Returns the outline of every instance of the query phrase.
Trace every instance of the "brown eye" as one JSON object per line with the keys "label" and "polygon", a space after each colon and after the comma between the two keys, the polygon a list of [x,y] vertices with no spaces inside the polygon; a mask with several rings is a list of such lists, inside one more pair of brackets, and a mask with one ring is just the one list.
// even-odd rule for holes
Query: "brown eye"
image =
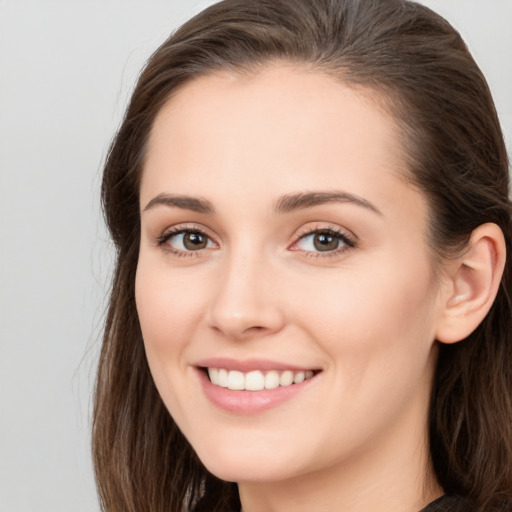
{"label": "brown eye", "polygon": [[183,244],[185,249],[195,251],[193,250],[198,250],[206,248],[208,243],[208,237],[202,233],[196,232],[188,232],[183,234]]}
{"label": "brown eye", "polygon": [[309,253],[337,253],[355,246],[355,242],[343,233],[328,229],[318,229],[305,234],[294,244],[294,250],[300,250]]}
{"label": "brown eye", "polygon": [[335,236],[329,233],[321,233],[314,234],[313,239],[313,244],[315,249],[319,251],[332,251],[337,249],[340,244],[340,240],[338,236]]}
{"label": "brown eye", "polygon": [[179,253],[188,253],[201,250],[215,248],[216,244],[212,241],[208,235],[200,231],[194,230],[182,230],[163,236],[158,245],[165,245],[174,252]]}

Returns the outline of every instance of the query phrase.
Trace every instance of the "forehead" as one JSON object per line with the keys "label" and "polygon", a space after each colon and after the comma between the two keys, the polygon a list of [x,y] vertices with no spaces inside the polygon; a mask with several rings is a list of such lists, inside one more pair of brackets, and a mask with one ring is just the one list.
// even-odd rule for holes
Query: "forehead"
{"label": "forehead", "polygon": [[218,72],[195,79],[180,88],[164,106],[156,117],[149,140],[142,180],[141,197],[163,192],[157,188],[179,185],[189,194],[208,181],[224,181],[240,191],[267,192],[267,186],[278,181],[283,193],[293,192],[290,188],[323,189],[342,186],[360,195],[386,177],[395,179],[404,174],[404,160],[395,121],[382,108],[383,99],[376,94],[360,88],[349,87],[333,77],[320,72],[294,66],[279,64],[265,67],[253,73]]}

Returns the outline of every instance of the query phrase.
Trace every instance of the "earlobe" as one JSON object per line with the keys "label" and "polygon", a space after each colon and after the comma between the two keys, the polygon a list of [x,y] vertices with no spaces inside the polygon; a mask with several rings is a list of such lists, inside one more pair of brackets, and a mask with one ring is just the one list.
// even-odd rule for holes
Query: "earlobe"
{"label": "earlobe", "polygon": [[442,309],[436,333],[437,340],[444,343],[454,343],[464,339],[475,330],[490,310],[496,296],[502,276],[506,258],[506,252],[505,243],[502,231],[496,224],[487,223],[480,226],[473,231],[468,246],[463,255],[449,264],[441,305]]}

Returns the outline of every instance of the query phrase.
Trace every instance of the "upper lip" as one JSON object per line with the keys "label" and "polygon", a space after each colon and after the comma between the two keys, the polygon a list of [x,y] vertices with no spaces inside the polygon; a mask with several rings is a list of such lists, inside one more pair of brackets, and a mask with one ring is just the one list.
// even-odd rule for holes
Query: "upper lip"
{"label": "upper lip", "polygon": [[258,359],[254,358],[250,359],[238,360],[230,358],[221,358],[217,357],[200,360],[194,366],[205,368],[212,368],[225,369],[229,371],[239,371],[244,373],[257,370],[272,371],[270,370],[284,371],[289,370],[295,372],[313,370],[318,370],[318,367],[295,365],[283,362],[265,359]]}

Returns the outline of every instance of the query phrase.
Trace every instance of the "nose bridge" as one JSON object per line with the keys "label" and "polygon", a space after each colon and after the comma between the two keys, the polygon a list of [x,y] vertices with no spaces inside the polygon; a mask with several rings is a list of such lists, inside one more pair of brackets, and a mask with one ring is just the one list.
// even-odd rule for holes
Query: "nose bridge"
{"label": "nose bridge", "polygon": [[265,257],[263,251],[256,248],[251,244],[241,242],[234,245],[226,255],[217,279],[215,292],[211,302],[210,326],[231,338],[242,338],[252,335],[269,333],[278,331],[282,326],[284,318],[279,306],[278,295],[274,289],[275,283],[273,267],[271,261]]}

